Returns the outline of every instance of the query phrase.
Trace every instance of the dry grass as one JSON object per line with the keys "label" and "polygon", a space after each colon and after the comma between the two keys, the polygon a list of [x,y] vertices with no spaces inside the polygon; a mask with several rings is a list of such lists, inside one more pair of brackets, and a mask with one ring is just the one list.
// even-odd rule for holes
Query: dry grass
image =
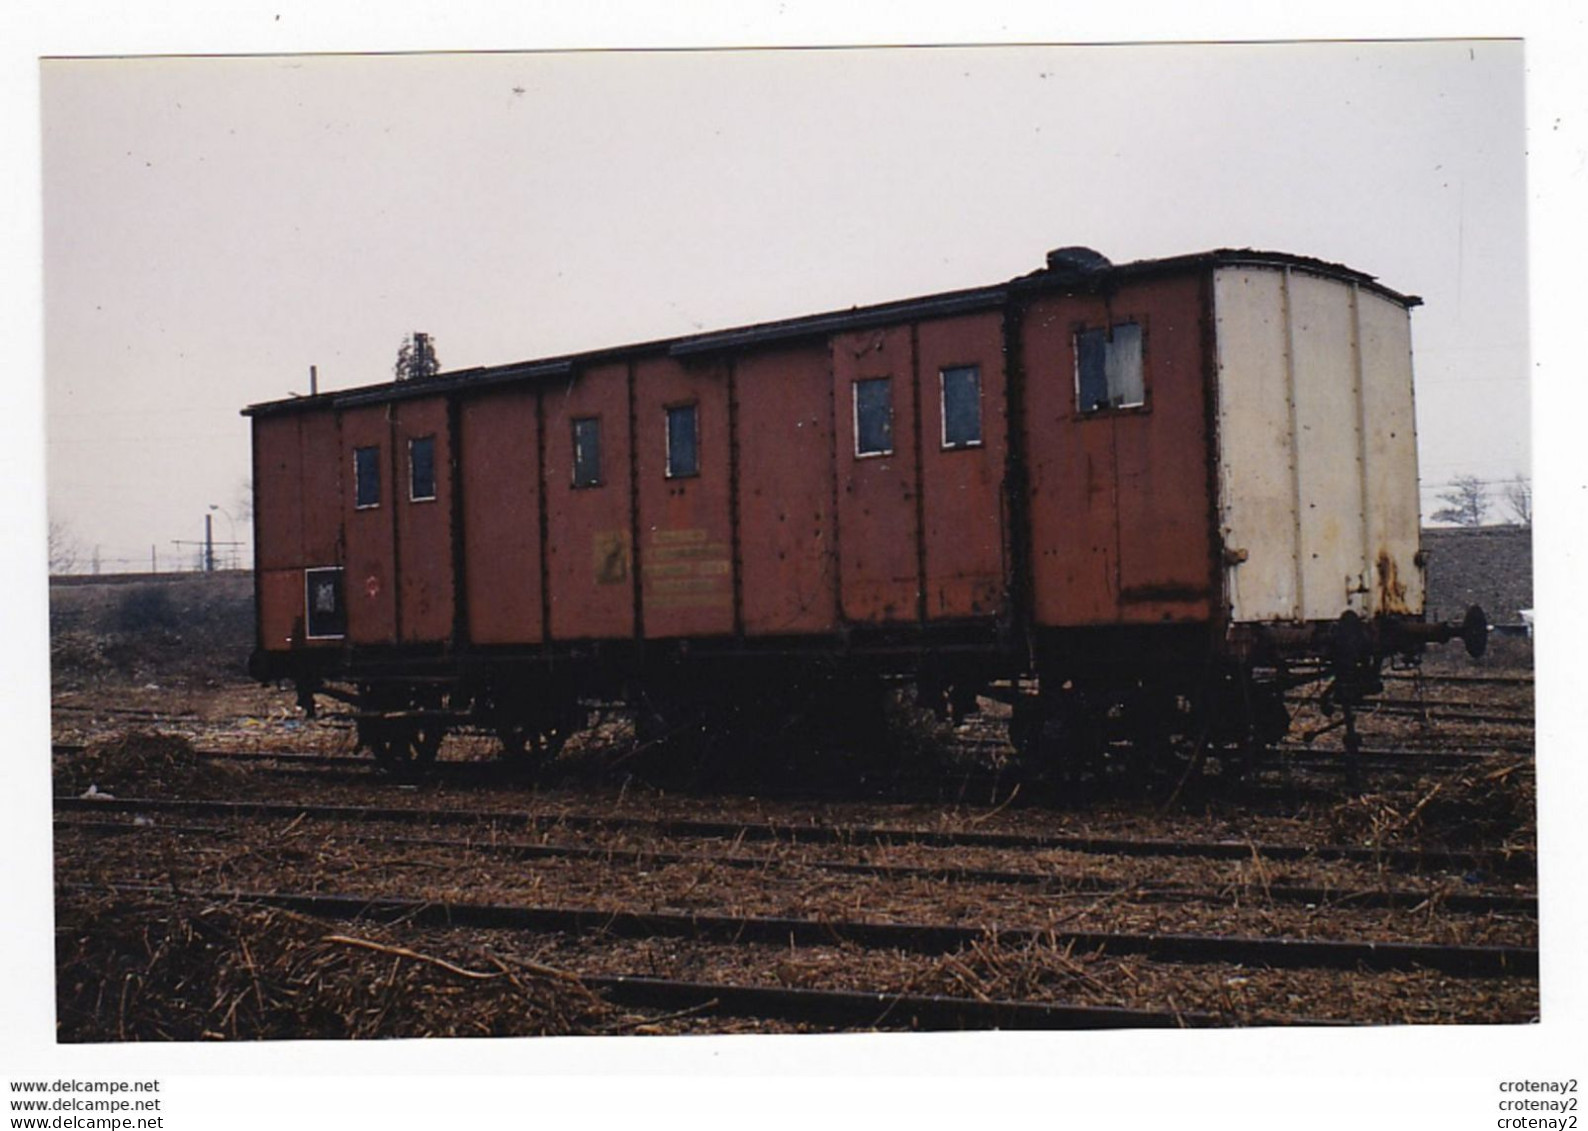
{"label": "dry grass", "polygon": [[284,911],[239,904],[213,905],[177,895],[166,898],[94,895],[62,891],[57,894],[57,1029],[61,1041],[368,1038],[443,1036],[549,1035],[609,1031],[615,1012],[572,976],[475,948],[466,953],[426,954],[393,943],[390,929],[361,926],[356,934],[342,934],[323,923]]}
{"label": "dry grass", "polygon": [[52,768],[57,793],[76,794],[92,789],[96,794],[114,794],[117,790],[146,797],[194,791],[213,790],[223,794],[245,783],[247,773],[238,767],[201,759],[185,737],[157,732],[131,731],[90,744],[83,751],[58,755]]}
{"label": "dry grass", "polygon": [[1496,759],[1494,765],[1457,775],[1421,778],[1410,788],[1387,792],[1370,792],[1344,800],[1325,813],[1329,830],[1337,842],[1383,846],[1436,846],[1458,848],[1481,846],[1504,850],[1532,850],[1536,844],[1536,789],[1530,763],[1519,759]]}

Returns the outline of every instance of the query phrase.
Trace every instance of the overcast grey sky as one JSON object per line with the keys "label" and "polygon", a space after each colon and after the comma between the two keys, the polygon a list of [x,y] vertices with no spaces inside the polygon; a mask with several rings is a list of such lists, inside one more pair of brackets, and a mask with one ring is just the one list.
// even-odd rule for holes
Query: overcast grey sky
{"label": "overcast grey sky", "polygon": [[311,363],[326,389],[385,380],[404,334],[429,331],[445,368],[496,363],[995,282],[1038,267],[1050,247],[1087,244],[1118,261],[1248,245],[1341,261],[1427,300],[1413,317],[1425,512],[1454,474],[1500,481],[1529,469],[1523,50],[1517,41],[55,60],[42,64],[48,494],[51,513],[106,562],[136,567],[202,535],[205,510],[218,505],[216,538],[228,538],[250,462],[242,405],[306,390]]}

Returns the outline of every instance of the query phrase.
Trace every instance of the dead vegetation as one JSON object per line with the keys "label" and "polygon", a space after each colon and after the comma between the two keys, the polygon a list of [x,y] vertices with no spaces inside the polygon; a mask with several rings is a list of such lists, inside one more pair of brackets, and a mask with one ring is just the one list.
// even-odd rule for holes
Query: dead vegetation
{"label": "dead vegetation", "polygon": [[89,744],[83,750],[57,754],[52,771],[56,792],[65,795],[113,795],[118,791],[146,797],[209,791],[224,794],[248,780],[242,768],[199,758],[185,736],[133,730]]}
{"label": "dead vegetation", "polygon": [[1509,758],[1494,766],[1454,775],[1419,778],[1412,786],[1389,792],[1370,792],[1346,798],[1325,813],[1326,825],[1336,842],[1384,847],[1489,847],[1504,850],[1532,850],[1536,843],[1536,789],[1529,761]]}
{"label": "dead vegetation", "polygon": [[140,685],[154,681],[173,687],[211,688],[246,680],[247,657],[253,645],[253,594],[251,574],[173,574],[167,579],[121,583],[80,581],[50,587],[50,613],[52,685],[57,692],[117,684]]}
{"label": "dead vegetation", "polygon": [[610,1031],[622,1018],[572,976],[519,959],[505,960],[479,948],[445,955],[423,953],[395,943],[395,931],[363,924],[352,934],[290,912],[241,904],[211,904],[178,895],[140,897],[57,892],[57,1026],[59,1039],[66,1042],[554,1035]]}

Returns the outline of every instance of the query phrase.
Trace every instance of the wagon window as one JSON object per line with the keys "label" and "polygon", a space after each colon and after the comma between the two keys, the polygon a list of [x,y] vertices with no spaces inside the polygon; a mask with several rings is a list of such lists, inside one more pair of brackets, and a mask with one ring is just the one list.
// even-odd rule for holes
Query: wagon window
{"label": "wagon window", "polygon": [[1079,410],[1084,413],[1109,408],[1137,407],[1145,403],[1142,357],[1142,337],[1140,324],[1128,321],[1105,329],[1082,330],[1076,336],[1076,380]]}
{"label": "wagon window", "polygon": [[341,567],[307,568],[305,576],[306,635],[312,639],[343,637],[346,632],[346,613],[343,595],[343,571]]}
{"label": "wagon window", "polygon": [[380,499],[380,450],[378,446],[356,448],[354,452],[355,505],[358,509],[378,506]]}
{"label": "wagon window", "polygon": [[434,436],[409,440],[410,496],[411,501],[435,500],[436,496],[436,487],[434,453]]}
{"label": "wagon window", "polygon": [[860,379],[854,385],[855,452],[857,456],[882,455],[892,453],[892,420],[891,377]]}
{"label": "wagon window", "polygon": [[599,418],[583,418],[572,420],[573,451],[573,487],[599,486],[601,481],[600,424]]}
{"label": "wagon window", "polygon": [[981,392],[979,366],[958,366],[941,370],[942,430],[942,447],[948,449],[980,446],[982,441]]}
{"label": "wagon window", "polygon": [[690,404],[666,408],[667,433],[666,476],[670,478],[693,476],[699,474],[698,441],[698,404]]}

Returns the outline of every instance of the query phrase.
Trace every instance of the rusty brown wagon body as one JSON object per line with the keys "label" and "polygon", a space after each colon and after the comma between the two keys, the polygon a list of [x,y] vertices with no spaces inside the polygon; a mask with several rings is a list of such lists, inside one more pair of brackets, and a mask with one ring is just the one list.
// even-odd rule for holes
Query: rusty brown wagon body
{"label": "rusty brown wagon body", "polygon": [[1139,743],[1197,730],[1247,742],[1284,731],[1284,688],[1321,668],[1369,689],[1383,660],[1458,631],[1423,624],[1409,318],[1416,301],[1348,268],[1277,252],[1223,251],[1115,266],[1086,249],[1062,249],[1041,270],[1002,284],[804,318],[252,406],[259,635],[252,669],[262,679],[296,679],[306,703],[325,688],[350,687],[377,753],[425,756],[444,727],[466,721],[495,727],[514,748],[568,731],[588,696],[622,698],[661,711],[745,712],[747,703],[850,692],[913,679],[926,701],[964,710],[989,693],[1016,703],[1016,739],[1028,749],[1114,741],[1121,726]]}

